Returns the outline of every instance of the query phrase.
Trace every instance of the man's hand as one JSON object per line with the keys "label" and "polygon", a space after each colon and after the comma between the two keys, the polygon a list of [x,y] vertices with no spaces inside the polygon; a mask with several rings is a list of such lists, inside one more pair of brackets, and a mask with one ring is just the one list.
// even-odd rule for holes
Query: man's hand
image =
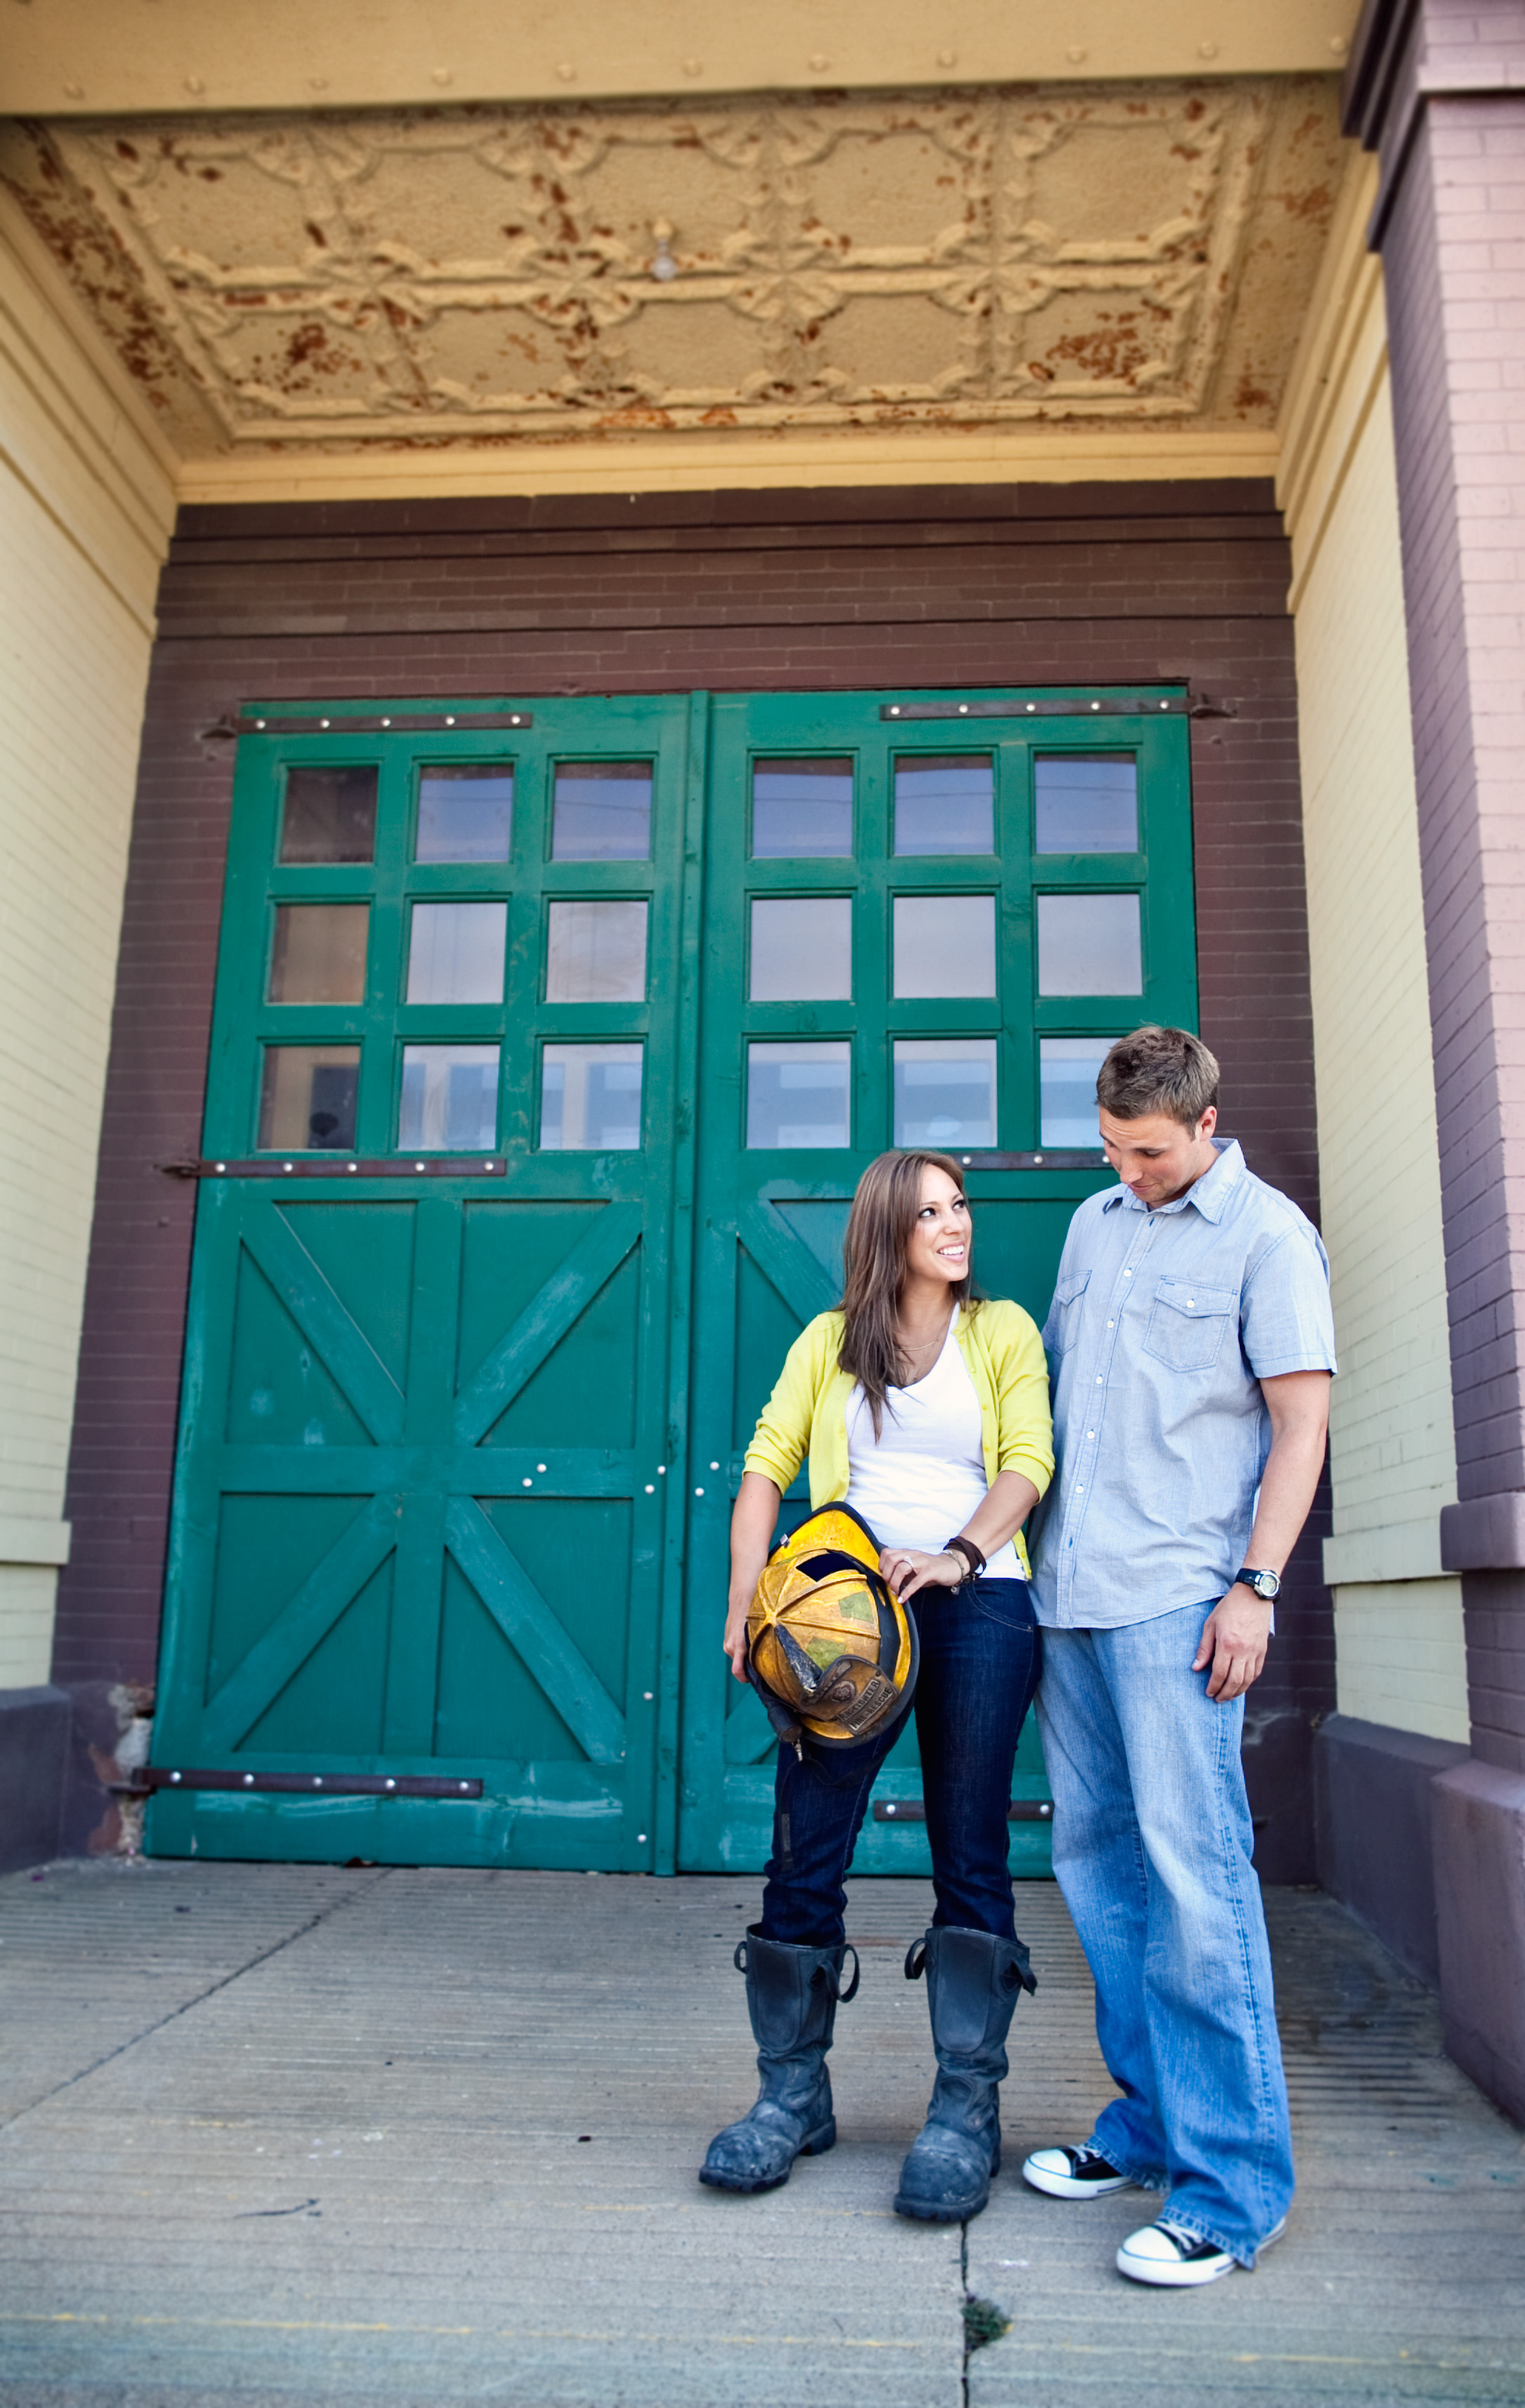
{"label": "man's hand", "polygon": [[1242,1696],[1262,1673],[1268,1650],[1273,1606],[1238,1582],[1221,1598],[1204,1625],[1192,1670],[1197,1672],[1211,1665],[1206,1695],[1216,1702],[1229,1702]]}

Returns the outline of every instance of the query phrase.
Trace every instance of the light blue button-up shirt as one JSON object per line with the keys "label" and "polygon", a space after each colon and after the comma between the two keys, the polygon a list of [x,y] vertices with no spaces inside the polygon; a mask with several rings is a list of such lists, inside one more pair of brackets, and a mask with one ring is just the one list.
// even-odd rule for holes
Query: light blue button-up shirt
{"label": "light blue button-up shirt", "polygon": [[1033,1601],[1040,1625],[1067,1628],[1119,1627],[1223,1595],[1243,1565],[1272,1431],[1259,1380],[1304,1369],[1336,1369],[1327,1255],[1316,1231],[1291,1201],[1248,1171],[1239,1143],[1215,1140],[1219,1159],[1184,1196],[1152,1211],[1122,1185],[1086,1199],[1072,1220],[1043,1337],[1054,1392],[1056,1475],[1029,1526]]}

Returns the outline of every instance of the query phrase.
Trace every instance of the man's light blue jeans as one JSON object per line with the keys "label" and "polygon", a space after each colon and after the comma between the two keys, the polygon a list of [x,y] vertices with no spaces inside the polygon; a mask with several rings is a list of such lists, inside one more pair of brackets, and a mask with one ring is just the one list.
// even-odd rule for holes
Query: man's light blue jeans
{"label": "man's light blue jeans", "polygon": [[1108,2068],[1124,2095],[1104,2109],[1091,2141],[1115,2166],[1146,2187],[1167,2190],[1169,2217],[1251,2266],[1259,2245],[1287,2213],[1294,2186],[1287,2095],[1274,2014],[1272,1971],[1240,1756],[1244,1698],[1219,1706],[1206,1698],[1207,1673],[1190,1670],[1212,1599],[1117,1629],[1045,1630],[1038,1710],[1054,1802],[1053,1865],[1096,1981],[1098,2038]]}

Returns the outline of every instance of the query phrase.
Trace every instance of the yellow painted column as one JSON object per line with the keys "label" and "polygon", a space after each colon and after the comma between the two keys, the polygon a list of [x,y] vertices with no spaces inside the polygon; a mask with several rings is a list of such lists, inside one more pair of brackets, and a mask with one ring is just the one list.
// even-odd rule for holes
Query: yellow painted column
{"label": "yellow painted column", "polygon": [[1342,1371],[1333,1387],[1331,1436],[1334,1534],[1325,1546],[1325,1571],[1335,1596],[1338,1710],[1368,1721],[1465,1744],[1470,1733],[1460,1584],[1441,1570],[1438,1515],[1457,1495],[1444,1246],[1397,499],[1380,267],[1363,249],[1373,162],[1355,168],[1326,269],[1320,325],[1310,328],[1288,415],[1281,486],[1293,540],[1295,617],[1323,1227],[1331,1257]]}
{"label": "yellow painted column", "polygon": [[16,212],[0,204],[0,1689],[36,1685],[50,1678],[55,1584],[69,1544],[63,1509],[123,883],[157,578],[174,513],[169,470],[109,361]]}

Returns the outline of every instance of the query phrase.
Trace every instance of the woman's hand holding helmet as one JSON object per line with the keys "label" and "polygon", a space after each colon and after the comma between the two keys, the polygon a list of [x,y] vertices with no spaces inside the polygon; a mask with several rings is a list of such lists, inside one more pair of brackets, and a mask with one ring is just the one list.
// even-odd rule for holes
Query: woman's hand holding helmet
{"label": "woman's hand holding helmet", "polygon": [[945,1552],[931,1554],[907,1547],[891,1547],[882,1550],[879,1568],[882,1575],[902,1602],[926,1586],[957,1587],[969,1577],[970,1565],[960,1554]]}

